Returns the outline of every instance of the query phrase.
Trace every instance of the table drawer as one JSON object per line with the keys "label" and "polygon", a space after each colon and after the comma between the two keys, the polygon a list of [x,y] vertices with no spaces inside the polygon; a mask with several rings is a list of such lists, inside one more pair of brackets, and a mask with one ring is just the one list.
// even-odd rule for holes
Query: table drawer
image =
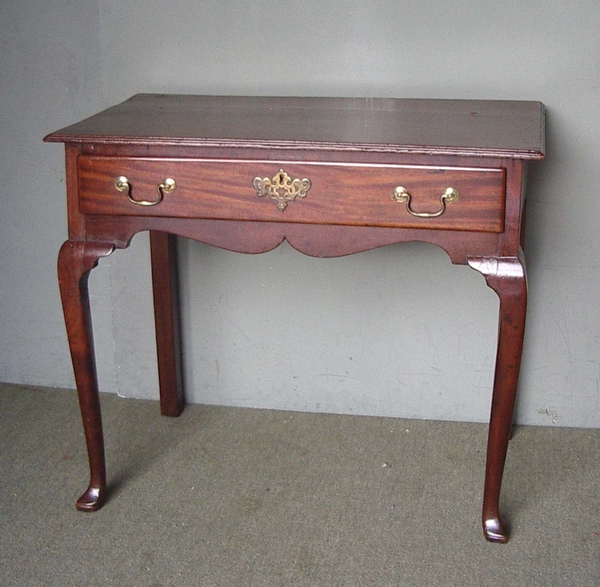
{"label": "table drawer", "polygon": [[327,224],[443,229],[502,233],[504,226],[505,172],[499,168],[474,168],[290,162],[243,160],[123,158],[90,156],[79,156],[78,163],[80,210],[85,214],[135,215]]}

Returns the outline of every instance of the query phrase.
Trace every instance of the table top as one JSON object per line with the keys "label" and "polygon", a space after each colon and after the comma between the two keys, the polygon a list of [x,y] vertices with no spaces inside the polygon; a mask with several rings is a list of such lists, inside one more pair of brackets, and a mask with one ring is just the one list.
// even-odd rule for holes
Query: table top
{"label": "table top", "polygon": [[248,97],[138,94],[126,101],[78,123],[48,135],[44,140],[51,142],[176,145],[222,147],[263,147],[277,149],[306,149],[353,150],[417,154],[464,155],[526,159],[540,159],[544,157],[544,106],[540,102],[526,101],[391,99],[381,98]]}

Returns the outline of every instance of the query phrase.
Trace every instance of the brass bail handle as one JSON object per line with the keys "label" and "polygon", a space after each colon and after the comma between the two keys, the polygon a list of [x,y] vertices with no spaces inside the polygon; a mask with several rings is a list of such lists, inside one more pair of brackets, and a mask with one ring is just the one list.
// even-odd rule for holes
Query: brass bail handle
{"label": "brass bail handle", "polygon": [[425,218],[432,218],[441,216],[445,212],[446,206],[446,202],[450,203],[455,202],[459,199],[459,194],[457,190],[451,187],[446,188],[445,192],[440,197],[441,208],[435,212],[423,212],[421,213],[413,211],[410,206],[410,202],[411,196],[404,186],[399,186],[394,189],[393,198],[399,202],[406,202],[406,208],[409,213],[410,214],[416,217]]}
{"label": "brass bail handle", "polygon": [[166,178],[163,182],[158,184],[157,187],[158,198],[155,200],[140,200],[134,199],[131,195],[131,185],[127,177],[123,176],[118,176],[115,181],[115,187],[120,192],[125,192],[130,202],[138,205],[147,206],[153,206],[159,204],[163,199],[165,193],[170,194],[174,192],[176,188],[176,183],[174,179],[170,178]]}

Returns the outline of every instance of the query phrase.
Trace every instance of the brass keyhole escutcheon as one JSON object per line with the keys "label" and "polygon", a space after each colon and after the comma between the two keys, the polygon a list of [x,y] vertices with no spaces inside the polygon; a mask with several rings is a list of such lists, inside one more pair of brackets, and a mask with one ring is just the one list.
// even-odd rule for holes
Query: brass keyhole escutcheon
{"label": "brass keyhole escutcheon", "polygon": [[258,198],[268,196],[276,203],[278,209],[283,212],[287,207],[288,203],[293,201],[297,198],[305,198],[311,187],[311,182],[308,178],[298,179],[294,179],[287,174],[282,168],[271,178],[254,177],[253,186],[256,190]]}

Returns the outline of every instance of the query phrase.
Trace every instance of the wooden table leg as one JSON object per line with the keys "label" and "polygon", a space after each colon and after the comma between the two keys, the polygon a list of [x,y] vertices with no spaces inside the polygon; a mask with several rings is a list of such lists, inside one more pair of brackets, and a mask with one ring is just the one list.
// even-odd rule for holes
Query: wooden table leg
{"label": "wooden table leg", "polygon": [[500,301],[500,313],[496,367],[489,430],[482,519],[484,535],[489,541],[506,543],[509,535],[508,530],[500,515],[499,500],[503,473],[512,424],[522,352],[526,310],[527,287],[524,262],[521,254],[521,258],[479,259],[470,259],[469,264],[484,275],[488,284],[498,294]]}
{"label": "wooden table leg", "polygon": [[88,488],[78,500],[76,506],[79,511],[95,511],[101,507],[106,497],[106,472],[101,412],[99,399],[87,282],[90,270],[95,267],[99,258],[109,255],[114,250],[114,245],[106,243],[75,241],[66,241],[60,251],[58,261],[59,283],[69,344],[71,353],[88,453],[90,469],[90,483]]}
{"label": "wooden table leg", "polygon": [[177,259],[176,236],[164,232],[150,231],[150,241],[156,336],[160,394],[161,413],[166,416],[180,416],[184,406],[184,400],[181,373],[177,267]]}

